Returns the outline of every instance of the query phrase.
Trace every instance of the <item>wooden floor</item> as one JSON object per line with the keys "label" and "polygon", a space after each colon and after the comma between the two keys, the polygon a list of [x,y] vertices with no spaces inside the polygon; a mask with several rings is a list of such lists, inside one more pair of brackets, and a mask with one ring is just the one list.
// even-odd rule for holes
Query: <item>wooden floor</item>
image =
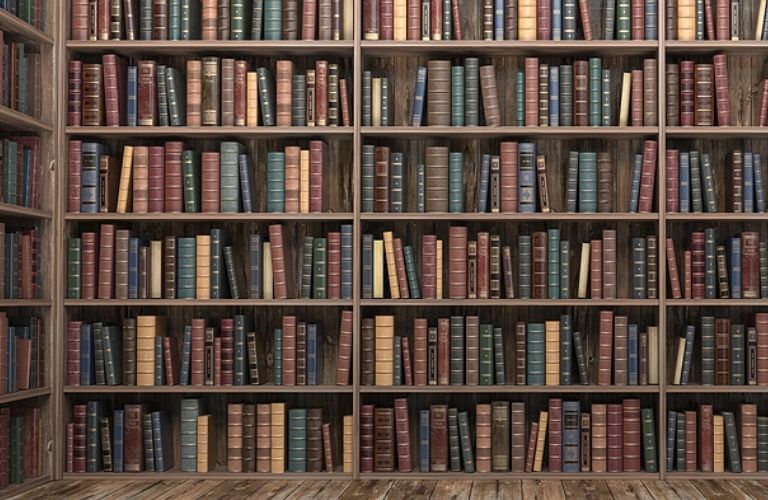
{"label": "wooden floor", "polygon": [[704,498],[736,500],[743,499],[768,500],[768,481],[742,480],[660,481],[583,480],[563,481],[524,480],[498,481],[428,481],[424,480],[372,481],[298,481],[294,480],[246,481],[191,480],[187,481],[169,481],[90,480],[52,482],[10,498],[22,500],[68,498],[89,499],[144,499],[148,500],[217,498],[256,498],[260,500],[310,499],[325,500],[399,500],[403,499],[458,500],[516,499],[557,500],[591,499],[642,500],[694,500]]}

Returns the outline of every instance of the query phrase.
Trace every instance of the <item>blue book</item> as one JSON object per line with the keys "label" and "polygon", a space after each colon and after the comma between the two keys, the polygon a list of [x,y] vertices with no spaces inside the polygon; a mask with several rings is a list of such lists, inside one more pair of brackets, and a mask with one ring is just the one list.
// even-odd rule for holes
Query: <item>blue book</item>
{"label": "blue book", "polygon": [[419,417],[419,468],[420,472],[430,472],[430,410],[420,410]]}
{"label": "blue book", "polygon": [[190,377],[191,347],[191,342],[192,330],[191,325],[184,325],[183,338],[181,357],[180,364],[181,362],[179,381],[180,385],[189,385]]}
{"label": "blue book", "polygon": [[[560,108],[559,100],[560,90],[560,80],[559,76],[560,72],[560,67],[557,65],[549,65],[549,126],[559,126]],[[553,37],[554,35],[554,8],[555,2],[559,4],[561,0],[553,0]],[[559,40],[559,38],[552,38],[555,40]]]}
{"label": "blue book", "polygon": [[644,9],[645,15],[644,24],[645,40],[656,40],[658,37],[658,32],[657,9],[658,5],[657,0],[645,0],[644,5]]}
{"label": "blue book", "polygon": [[753,155],[749,152],[744,152],[743,163],[743,211],[746,213],[750,213],[754,212],[754,176]]}
{"label": "blue book", "polygon": [[764,213],[766,209],[764,185],[763,181],[761,159],[761,155],[757,153],[752,153],[752,159],[754,174],[754,178],[755,200],[756,204],[755,211],[760,213]]}
{"label": "blue book", "polygon": [[494,40],[504,40],[504,33],[505,29],[504,22],[505,0],[494,0],[494,15],[493,19],[494,33]]}
{"label": "blue book", "polygon": [[518,149],[519,158],[518,165],[518,212],[525,213],[532,213],[536,211],[536,175],[535,164],[536,148],[534,143],[520,143]]}
{"label": "blue book", "polygon": [[[80,337],[80,385],[93,385],[95,382],[95,371],[93,351],[93,338],[92,325],[87,323],[81,324]],[[13,347],[16,342],[11,342],[8,347]]]}
{"label": "blue book", "polygon": [[127,66],[127,85],[126,94],[127,98],[126,105],[127,126],[137,126],[137,66],[133,65]]}
{"label": "blue book", "polygon": [[242,386],[248,384],[248,374],[249,376],[246,337],[245,316],[241,315],[235,315],[235,327],[233,331],[234,341],[234,367],[234,385]]}
{"label": "blue book", "polygon": [[636,153],[633,157],[633,161],[629,207],[629,212],[634,213],[638,212],[640,186],[642,167],[642,155]]}
{"label": "blue book", "polygon": [[562,8],[562,0],[551,0],[551,40],[556,40],[558,41],[562,39],[562,19],[563,15]]}
{"label": "blue book", "polygon": [[687,385],[689,384],[692,361],[693,352],[695,336],[695,325],[688,325],[686,329],[685,342],[685,348],[680,383],[682,385]]}
{"label": "blue book", "polygon": [[318,385],[318,358],[319,352],[318,345],[317,324],[307,324],[306,337],[306,384],[313,386]]}
{"label": "blue book", "polygon": [[761,40],[768,40],[768,15],[766,15],[764,21],[762,29],[762,33]]}
{"label": "blue book", "polygon": [[639,377],[639,352],[638,325],[634,324],[628,324],[628,385],[638,385]]}
{"label": "blue book", "polygon": [[666,468],[667,472],[672,472],[674,468],[675,447],[677,431],[676,427],[677,419],[677,413],[674,411],[668,411],[667,420],[666,453]]}
{"label": "blue book", "polygon": [[252,213],[251,181],[250,180],[250,160],[248,155],[244,153],[238,154],[238,161],[240,182],[242,207],[244,213]]}
{"label": "blue book", "polygon": [[195,271],[196,241],[195,237],[179,237],[177,241],[177,298],[182,299],[191,299],[195,298],[196,290],[196,275]]}
{"label": "blue book", "polygon": [[341,299],[352,299],[353,293],[353,226],[350,224],[341,224]]}
{"label": "blue book", "polygon": [[521,127],[525,125],[525,107],[524,103],[525,87],[525,77],[523,71],[517,71],[515,82],[516,88],[515,94],[516,112],[516,126]]}
{"label": "blue book", "polygon": [[567,473],[576,473],[580,472],[580,402],[578,401],[563,401],[562,406],[562,472]]}
{"label": "blue book", "polygon": [[80,211],[83,213],[97,213],[99,209],[100,192],[99,171],[100,157],[108,152],[105,145],[91,142],[83,142],[82,147],[81,172],[81,204]]}
{"label": "blue book", "polygon": [[113,415],[113,440],[112,447],[113,471],[116,473],[124,472],[124,410],[114,410]]}
{"label": "blue book", "polygon": [[128,299],[138,299],[138,267],[139,239],[131,237],[128,242]]}
{"label": "blue book", "polygon": [[690,185],[691,187],[690,157],[688,152],[680,152],[679,159],[679,195],[680,213],[690,213]]}
{"label": "blue book", "polygon": [[479,172],[477,199],[477,212],[482,213],[486,213],[488,210],[488,194],[490,179],[490,172],[491,154],[482,154],[481,159],[480,171]]}
{"label": "blue book", "polygon": [[527,371],[526,375],[527,385],[544,385],[545,381],[545,325],[542,323],[529,323],[527,326],[526,343],[526,359]]}
{"label": "blue book", "polygon": [[282,328],[276,328],[274,332],[274,381],[275,385],[282,385]]}
{"label": "blue book", "polygon": [[547,230],[547,280],[548,298],[553,299],[560,299],[560,229],[553,228]]}
{"label": "blue book", "polygon": [[426,90],[427,68],[426,66],[420,66],[417,71],[416,83],[414,93],[414,99],[412,104],[411,117],[411,126],[421,126],[422,124]]}
{"label": "blue book", "polygon": [[728,256],[729,268],[730,296],[734,299],[741,299],[741,239],[738,237],[733,237],[728,240]]}

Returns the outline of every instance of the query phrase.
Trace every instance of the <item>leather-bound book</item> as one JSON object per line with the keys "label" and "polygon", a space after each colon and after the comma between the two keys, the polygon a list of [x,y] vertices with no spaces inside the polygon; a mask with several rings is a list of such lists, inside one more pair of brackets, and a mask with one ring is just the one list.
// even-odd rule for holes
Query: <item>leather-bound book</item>
{"label": "leather-bound book", "polygon": [[665,72],[666,77],[665,81],[666,103],[666,120],[667,126],[674,127],[681,125],[680,120],[680,65],[672,63],[668,63]]}
{"label": "leather-bound book", "polygon": [[115,54],[106,54],[102,56],[103,75],[105,114],[106,126],[118,126],[122,124],[125,113],[125,97],[122,95],[123,91],[122,81],[125,77],[123,73],[124,67],[122,61]]}
{"label": "leather-bound book", "polygon": [[223,126],[234,126],[234,110],[235,106],[234,85],[235,60],[231,58],[221,58],[220,79],[219,85],[220,91],[220,124]]}
{"label": "leather-bound book", "polygon": [[394,411],[397,452],[398,473],[411,472],[412,468],[410,432],[410,428],[408,410],[408,403],[407,398],[395,398],[394,403]]}
{"label": "leather-bound book", "polygon": [[296,317],[287,315],[282,317],[282,337],[283,341],[282,350],[282,384],[289,386],[296,385],[297,379],[297,326]]}
{"label": "leather-bound book", "polygon": [[597,152],[597,193],[598,211],[602,213],[610,213],[614,211],[613,205],[614,189],[613,169],[614,170],[611,154],[607,152]]}
{"label": "leather-bound book", "polygon": [[428,331],[427,320],[423,318],[414,318],[414,331],[413,335],[414,341],[414,347],[413,351],[414,357],[414,384],[417,386],[426,386],[428,383]]}
{"label": "leather-bound book", "polygon": [[394,4],[393,0],[379,0],[379,40],[394,40]]}
{"label": "leather-bound book", "polygon": [[479,351],[480,347],[479,332],[479,318],[476,316],[467,316],[465,320],[465,375],[466,385],[479,385],[479,364],[480,356]]}
{"label": "leather-bound book", "polygon": [[573,62],[574,84],[573,94],[574,98],[573,115],[573,126],[587,126],[589,123],[589,63],[585,60],[578,60]]}
{"label": "leather-bound book", "polygon": [[396,270],[399,292],[400,290],[400,296],[405,299],[410,298],[405,260],[402,242],[401,238],[395,238],[393,243],[395,256]]}
{"label": "leather-bound book", "polygon": [[525,126],[539,126],[539,59],[535,57],[525,57],[524,76],[525,76],[524,89],[524,94],[525,117],[524,122]]}
{"label": "leather-bound book", "polygon": [[217,19],[218,15],[217,10],[217,0],[201,0],[201,40],[217,40],[218,36],[217,29],[218,20]]}
{"label": "leather-bound book", "polygon": [[[731,40],[731,3],[723,0],[715,0],[715,35],[717,40]],[[758,27],[758,30],[762,30],[762,27]]]}
{"label": "leather-bound book", "polygon": [[[725,54],[717,54],[713,56],[715,91],[715,98],[717,117],[717,126],[728,126],[731,124],[730,93],[728,78],[728,66],[727,59]],[[718,0],[718,4],[723,2]]]}
{"label": "leather-bound book", "polygon": [[462,299],[466,298],[467,266],[467,228],[463,226],[452,226],[449,230],[449,298],[454,299]]}
{"label": "leather-bound book", "polygon": [[81,121],[83,126],[102,126],[104,123],[104,95],[102,91],[102,66],[99,64],[82,64],[82,117]]}
{"label": "leather-bound book", "polygon": [[388,315],[377,315],[375,318],[375,385],[393,385],[394,367],[394,316]]}
{"label": "leather-bound book", "polygon": [[699,448],[698,452],[699,468],[700,472],[713,472],[713,416],[713,406],[710,404],[702,404],[699,408],[699,431],[698,440]]}
{"label": "leather-bound book", "polygon": [[533,299],[543,299],[547,298],[547,233],[542,231],[538,231],[533,233],[533,260],[532,258],[533,266]]}
{"label": "leather-bound book", "polygon": [[665,191],[666,207],[666,212],[674,213],[680,211],[679,192],[679,151],[676,149],[667,149],[665,155],[665,165],[666,187]]}
{"label": "leather-bound book", "polygon": [[293,62],[290,60],[278,60],[276,64],[276,126],[291,126],[291,97],[292,93],[291,89],[293,70]]}
{"label": "leather-bound book", "polygon": [[163,146],[149,146],[149,171],[148,186],[149,204],[148,208],[150,213],[161,213],[165,211],[164,206],[164,185],[165,177],[164,173],[165,153]]}
{"label": "leather-bound book", "polygon": [[256,452],[256,458],[255,471],[261,473],[266,473],[270,472],[271,466],[270,462],[271,444],[271,404],[256,404],[256,436],[255,440]]}
{"label": "leather-bound book", "polygon": [[768,314],[764,313],[755,313],[756,342],[757,344],[756,351],[757,355],[756,366],[756,376],[758,385],[763,385],[768,384]]}
{"label": "leather-bound book", "polygon": [[483,473],[492,472],[492,425],[491,404],[476,404],[476,445],[475,454],[476,466],[477,472]]}
{"label": "leather-bound book", "polygon": [[422,235],[422,283],[423,297],[426,299],[437,299],[437,239],[435,235]]}
{"label": "leather-bound book", "polygon": [[451,62],[447,60],[429,60],[428,65],[427,98],[427,123],[431,126],[450,126],[451,116]]}
{"label": "leather-bound book", "polygon": [[437,385],[448,385],[450,378],[450,322],[449,318],[439,318],[437,332]]}
{"label": "leather-bound book", "polygon": [[143,472],[145,463],[144,450],[143,425],[144,415],[146,411],[145,405],[139,404],[126,404],[124,408],[124,423],[123,452],[124,470],[127,472]]}
{"label": "leather-bound book", "polygon": [[376,407],[374,410],[374,472],[395,472],[395,417],[393,408],[386,408]]}
{"label": "leather-bound book", "polygon": [[620,402],[619,404],[607,404],[607,431],[606,435],[607,449],[607,472],[623,472],[623,406]]}
{"label": "leather-bound book", "polygon": [[425,181],[426,199],[426,212],[448,212],[449,204],[448,174],[449,156],[447,147],[439,146],[431,146],[426,148],[426,177]]}
{"label": "leather-bound book", "polygon": [[302,5],[301,37],[302,40],[315,40],[317,31],[318,0],[305,0]]}
{"label": "leather-bound book", "polygon": [[684,126],[693,126],[695,122],[695,116],[696,104],[695,65],[694,61],[684,60],[679,63],[680,75],[680,84],[679,89],[680,101],[680,121],[679,125]]}
{"label": "leather-bound book", "polygon": [[96,233],[90,232],[85,232],[81,234],[82,245],[81,286],[80,298],[85,299],[93,299],[97,297],[97,285],[96,281],[97,269],[97,237]]}
{"label": "leather-bound book", "polygon": [[324,194],[324,184],[323,175],[327,161],[326,144],[320,140],[311,140],[309,146],[309,171],[310,175],[309,192],[309,213],[320,213],[326,211],[326,202]]}
{"label": "leather-bound book", "polygon": [[512,472],[524,472],[525,468],[526,448],[526,414],[525,403],[521,402],[510,402],[510,435],[511,439],[510,448],[510,460]]}
{"label": "leather-bound book", "polygon": [[286,456],[285,452],[286,432],[285,426],[286,424],[286,403],[271,403],[271,424],[270,429],[271,433],[270,442],[270,460],[272,473],[281,473],[285,472],[285,462]]}
{"label": "leather-bound book", "polygon": [[[496,80],[495,67],[491,65],[480,66],[480,83],[483,102],[483,110],[486,126],[500,126],[502,123]],[[428,107],[429,119],[432,126],[432,115]],[[430,66],[430,76],[432,69]],[[429,105],[433,102],[431,101],[427,104]]]}
{"label": "leather-bound book", "polygon": [[447,416],[448,410],[447,405],[435,404],[430,406],[430,468],[431,472],[448,472],[448,429]]}
{"label": "leather-bound book", "polygon": [[168,4],[167,0],[153,0],[152,5],[151,19],[152,19],[151,29],[152,39],[155,40],[168,40]]}
{"label": "leather-bound book", "polygon": [[201,125],[206,126],[215,126],[220,124],[221,99],[220,62],[218,57],[205,57],[202,59],[201,72],[201,86],[200,101]]}
{"label": "leather-bound book", "polygon": [[741,426],[739,434],[741,441],[741,467],[743,472],[748,473],[753,473],[758,471],[758,440],[757,417],[757,406],[753,403],[742,403],[740,419]]}
{"label": "leather-bound book", "polygon": [[[316,126],[325,126],[329,125],[328,120],[328,92],[329,84],[328,77],[329,73],[328,68],[328,62],[325,60],[317,60],[315,68],[316,83],[315,92],[315,122]],[[308,105],[309,107],[309,98]]]}
{"label": "leather-bound book", "polygon": [[360,472],[374,472],[375,429],[374,412],[375,410],[374,405],[365,404],[360,407]]}
{"label": "leather-bound book", "polygon": [[137,65],[138,67],[137,100],[137,122],[139,126],[153,126],[157,125],[157,83],[156,79],[157,65],[155,61],[149,60],[140,60]]}
{"label": "leather-bound book", "polygon": [[389,212],[389,182],[390,178],[389,174],[390,150],[389,146],[376,146],[374,150],[374,205],[374,212],[384,213]]}
{"label": "leather-bound book", "polygon": [[324,460],[325,472],[334,473],[334,464],[333,443],[331,433],[331,427],[330,423],[324,423],[322,426],[322,443],[323,449],[322,451]]}
{"label": "leather-bound book", "polygon": [[202,123],[201,109],[202,103],[202,60],[189,59],[186,65],[187,72],[186,85],[186,117],[188,126],[200,126]]}
{"label": "leather-bound book", "polygon": [[613,375],[613,381],[615,385],[626,385],[628,382],[628,333],[627,316],[615,315],[614,320],[614,333],[613,362],[614,366]]}
{"label": "leather-bound book", "polygon": [[379,40],[379,0],[366,0],[362,2],[362,24],[363,40]]}
{"label": "leather-bound book", "polygon": [[641,472],[641,452],[642,448],[641,431],[641,411],[639,399],[624,399],[622,404],[623,410],[623,420],[622,424],[623,440],[623,472]]}
{"label": "leather-bound book", "polygon": [[98,289],[96,298],[103,299],[110,299],[113,295],[114,269],[115,228],[113,224],[102,224],[100,228],[99,241]]}
{"label": "leather-bound book", "polygon": [[657,89],[658,82],[657,75],[657,59],[647,58],[644,62],[642,73],[643,105],[643,121],[642,125],[647,126],[657,126],[658,121],[657,100],[658,102]]}
{"label": "leather-bound book", "polygon": [[71,5],[70,16],[71,21],[70,36],[71,40],[89,40],[89,0],[74,0]]}
{"label": "leather-bound book", "polygon": [[351,364],[352,346],[352,311],[342,311],[340,326],[339,343],[336,373],[336,385],[348,385]]}
{"label": "leather-bound book", "polygon": [[374,385],[375,363],[375,326],[373,318],[363,318],[361,322],[361,385]]}
{"label": "leather-bound book", "polygon": [[293,296],[292,287],[293,289],[293,280],[290,271],[290,266],[286,265],[287,260],[285,254],[283,231],[282,225],[274,224],[269,226],[270,243],[272,259],[272,265],[274,284],[274,299],[286,299]]}
{"label": "leather-bound book", "polygon": [[68,85],[67,126],[81,126],[83,101],[82,102],[83,86],[83,65],[82,61],[74,60],[68,61]]}
{"label": "leather-bound book", "polygon": [[685,472],[696,472],[698,460],[697,459],[697,415],[696,411],[684,411],[684,434],[685,438],[684,455]]}
{"label": "leather-bound book", "polygon": [[721,473],[725,471],[725,444],[724,417],[721,415],[714,415],[712,418],[712,433],[713,439],[712,445],[713,465],[712,472]]}
{"label": "leather-bound book", "polygon": [[603,230],[602,251],[603,262],[602,265],[602,297],[608,299],[614,299],[617,295],[617,253],[616,230],[607,230]]}
{"label": "leather-bound book", "polygon": [[600,311],[599,337],[598,360],[598,385],[611,385],[611,381],[613,352],[613,327],[614,319],[612,311]]}
{"label": "leather-bound book", "polygon": [[752,231],[745,231],[741,233],[741,267],[742,297],[745,299],[755,299],[760,297],[760,280],[759,257],[759,233]]}
{"label": "leather-bound book", "polygon": [[509,402],[505,401],[496,401],[491,404],[492,420],[492,426],[491,430],[492,442],[492,472],[506,472],[509,470],[510,450],[509,452],[510,438]]}
{"label": "leather-bound book", "polygon": [[243,403],[230,403],[227,408],[227,471],[236,473],[243,472]]}
{"label": "leather-bound book", "polygon": [[592,425],[591,432],[591,452],[592,456],[591,465],[591,471],[599,473],[607,471],[607,448],[608,444],[607,423],[607,404],[591,404]]}
{"label": "leather-bound book", "polygon": [[193,319],[191,323],[190,368],[190,379],[191,385],[204,385],[205,381],[205,319]]}
{"label": "leather-bound book", "polygon": [[310,408],[306,410],[306,471],[311,473],[315,472],[323,472],[324,467],[323,446],[322,426],[323,408]]}
{"label": "leather-bound book", "polygon": [[694,124],[697,126],[710,126],[714,125],[714,95],[713,72],[713,65],[701,63],[695,65],[694,79],[695,85],[694,90],[695,113]]}

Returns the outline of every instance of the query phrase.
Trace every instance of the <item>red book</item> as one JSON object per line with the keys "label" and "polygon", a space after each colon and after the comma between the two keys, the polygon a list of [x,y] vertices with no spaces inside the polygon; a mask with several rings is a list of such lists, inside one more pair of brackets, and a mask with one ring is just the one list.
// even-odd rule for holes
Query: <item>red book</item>
{"label": "red book", "polygon": [[421,0],[407,0],[407,40],[421,40]]}
{"label": "red book", "polygon": [[139,60],[137,66],[138,66],[137,87],[137,117],[138,125],[143,126],[155,126],[157,123],[157,108],[156,97],[157,93],[156,84],[156,62],[149,60]]}
{"label": "red book", "polygon": [[517,176],[518,166],[518,143],[511,141],[503,141],[500,145],[500,209],[502,213],[517,212],[518,196],[518,180]]}
{"label": "red book", "polygon": [[269,238],[271,249],[274,291],[273,296],[277,300],[289,298],[289,287],[291,282],[288,279],[288,268],[286,264],[283,234],[283,227],[279,224],[273,224],[269,226]]}
{"label": "red book", "polygon": [[431,15],[430,24],[431,28],[432,40],[442,40],[442,0],[431,0],[431,6],[430,11]]}
{"label": "red book", "polygon": [[717,54],[713,56],[714,65],[715,97],[717,116],[717,126],[731,126],[730,96],[729,89],[727,56],[724,54]]}
{"label": "red book", "polygon": [[404,375],[404,379],[403,377],[404,384],[409,386],[414,385],[412,369],[411,368],[411,357],[410,342],[408,337],[404,336],[401,338],[402,348],[401,347],[402,355],[402,360]]}
{"label": "red book", "polygon": [[706,38],[708,40],[716,40],[713,2],[714,0],[704,0],[704,14],[705,18]]}
{"label": "red book", "polygon": [[81,299],[96,299],[96,274],[97,266],[96,255],[97,235],[93,232],[83,232],[81,235],[82,255],[81,278]]}
{"label": "red book", "polygon": [[538,422],[532,422],[530,431],[529,436],[528,445],[525,468],[525,472],[529,473],[532,472],[533,468],[536,447],[538,435]]}
{"label": "red book", "polygon": [[537,40],[551,40],[551,2],[548,0],[537,0],[536,3],[537,9],[536,13],[537,25]]}
{"label": "red book", "polygon": [[674,240],[671,238],[667,238],[666,243],[666,247],[667,265],[672,296],[672,298],[677,299],[683,298],[682,297],[680,282],[675,254]]}
{"label": "red book", "polygon": [[184,147],[184,143],[179,141],[169,141],[165,143],[164,188],[164,211],[168,213],[179,213],[183,212],[183,184],[182,155]]}
{"label": "red book", "polygon": [[286,386],[292,386],[296,385],[296,316],[285,316],[282,319],[283,351],[282,374],[282,384]]}
{"label": "red book", "polygon": [[613,350],[613,311],[600,311],[599,328],[598,365],[598,374],[597,385],[611,385]]}
{"label": "red book", "polygon": [[166,381],[166,385],[177,385],[179,382],[179,367],[180,369],[178,351],[173,339],[169,337],[163,337],[163,351]]}
{"label": "red book", "polygon": [[89,0],[72,0],[70,9],[71,25],[70,39],[79,41],[88,40]]}
{"label": "red book", "polygon": [[115,226],[111,224],[102,224],[100,228],[99,255],[98,280],[98,299],[108,299],[112,298],[113,290],[114,254],[115,232]]}
{"label": "red book", "polygon": [[448,318],[439,318],[437,332],[438,336],[437,357],[437,381],[439,385],[448,385],[450,382],[450,323]]}
{"label": "red book", "polygon": [[[693,232],[691,235],[691,271],[690,275],[691,279],[691,294],[693,299],[705,299],[705,269],[706,265],[705,250],[705,236],[704,232]],[[686,277],[689,275],[686,272]]]}
{"label": "red book", "polygon": [[328,62],[325,60],[318,60],[316,63],[315,111],[315,120],[317,126],[328,126]]}
{"label": "red book", "polygon": [[731,4],[730,0],[715,0],[715,31],[717,40],[731,40],[730,32],[731,28],[730,23],[730,14]]}
{"label": "red book", "polygon": [[408,409],[408,402],[407,398],[395,398],[394,403],[395,424],[398,465],[398,471],[402,473],[411,472],[412,468],[411,451],[410,429]]}
{"label": "red book", "polygon": [[328,233],[327,238],[327,299],[341,299],[341,232],[332,231]]}
{"label": "red book", "polygon": [[699,411],[699,451],[698,455],[699,461],[699,467],[701,472],[713,472],[713,417],[713,406],[710,404],[701,404]]}
{"label": "red book", "polygon": [[98,19],[97,17],[98,35],[98,40],[109,40],[110,22],[110,0],[97,0],[98,5],[97,9]]}
{"label": "red book", "polygon": [[[82,321],[69,321],[67,325],[66,343],[67,349],[67,385],[72,386],[80,385],[80,332]],[[4,393],[5,383],[0,383],[0,394]]]}
{"label": "red book", "polygon": [[[144,440],[143,423],[145,411],[144,405],[140,404],[126,404],[124,408],[124,470],[127,472],[140,472],[144,470]],[[77,420],[75,420],[75,439],[77,444]],[[81,472],[85,472],[85,459],[83,459],[83,466]],[[83,425],[85,431],[85,413],[83,419]],[[75,448],[75,458],[77,461],[77,448]],[[78,472],[77,467],[74,471]]]}
{"label": "red book", "polygon": [[602,254],[602,240],[591,240],[590,247],[590,298],[595,299],[602,299],[602,263],[603,259]]}
{"label": "red book", "polygon": [[107,126],[118,126],[123,123],[126,111],[125,105],[126,99],[123,93],[123,83],[125,79],[122,60],[117,56],[113,54],[106,54],[102,56],[103,72],[103,83],[105,110],[105,118]]}
{"label": "red book", "polygon": [[234,126],[246,126],[247,101],[246,95],[247,91],[247,73],[249,68],[247,60],[235,60],[234,77]]}
{"label": "red book", "polygon": [[422,235],[422,294],[424,299],[437,299],[437,237],[434,235]]}
{"label": "red book", "polygon": [[[715,381],[716,385],[730,385],[731,380],[730,371],[731,358],[730,355],[730,341],[731,331],[730,320],[725,318],[717,318],[715,322]],[[758,375],[759,377],[759,369],[760,357],[758,345]],[[759,346],[759,333],[758,334],[758,344]],[[758,322],[758,332],[760,331]]]}
{"label": "red book", "polygon": [[164,186],[165,174],[164,170],[165,166],[165,149],[161,146],[149,146],[149,213],[160,213],[164,212]]}
{"label": "red book", "polygon": [[666,211],[669,213],[679,212],[679,151],[675,149],[666,149],[665,164],[666,190]]}
{"label": "red book", "polygon": [[760,298],[760,270],[759,245],[760,239],[759,232],[747,231],[741,233],[741,245],[742,257],[741,264],[742,286],[742,297],[745,299],[756,299]]}
{"label": "red book", "polygon": [[71,213],[79,213],[81,204],[81,158],[82,142],[79,140],[70,140],[68,144],[68,190],[67,211]]}
{"label": "red book", "polygon": [[622,404],[623,408],[623,472],[641,472],[641,452],[642,448],[641,431],[641,410],[640,399],[624,399]]}
{"label": "red book", "polygon": [[548,472],[559,472],[562,470],[563,450],[563,443],[562,436],[563,428],[562,399],[558,398],[549,398],[549,405],[548,442]]}
{"label": "red book", "polygon": [[[74,429],[73,444],[73,471],[77,473],[86,471],[87,437],[87,404],[75,404],[73,407],[73,424]],[[128,467],[129,452],[127,445],[125,448],[125,471],[132,471]],[[128,444],[127,437],[128,439],[128,416],[126,411],[125,429],[126,445]],[[143,441],[141,441],[142,448],[143,450]]]}
{"label": "red book", "polygon": [[589,2],[585,0],[579,0],[579,6],[582,29],[583,30],[584,40],[589,41],[593,40],[593,36],[591,26],[590,13],[589,6]]}
{"label": "red book", "polygon": [[449,228],[449,257],[448,268],[449,294],[448,298],[453,299],[462,299],[466,298],[467,262],[467,228],[464,226],[453,226]]}
{"label": "red book", "polygon": [[379,40],[393,40],[394,34],[394,7],[393,0],[379,0]]}
{"label": "red book", "polygon": [[326,146],[324,142],[319,140],[312,140],[309,147],[310,163],[309,209],[311,213],[321,213],[325,210],[324,197],[324,187],[323,174],[326,162]]}
{"label": "red book", "polygon": [[631,40],[644,40],[645,28],[645,15],[644,0],[631,0]]}
{"label": "red book", "polygon": [[221,318],[220,329],[221,333],[220,337],[221,341],[221,370],[220,381],[221,385],[230,386],[234,384],[234,320],[230,318]]}
{"label": "red book", "polygon": [[687,299],[693,299],[693,293],[692,266],[692,252],[689,250],[685,250],[683,253],[683,265],[684,287],[684,297]]}
{"label": "red book", "polygon": [[624,470],[623,461],[623,441],[624,437],[623,430],[623,404],[607,404],[607,472],[621,472]]}
{"label": "red book", "polygon": [[693,126],[695,117],[695,61],[685,60],[680,62],[680,126]]}
{"label": "red book", "polygon": [[685,411],[685,472],[697,472],[697,415],[696,411]]}
{"label": "red book", "polygon": [[206,213],[218,213],[220,210],[220,152],[203,152],[201,156],[201,212]]}
{"label": "red book", "polygon": [[644,140],[642,167],[641,181],[638,210],[642,213],[652,212],[653,208],[653,199],[655,180],[655,174],[657,158],[657,142],[653,140]]}
{"label": "red book", "polygon": [[768,313],[756,313],[755,317],[755,321],[757,333],[757,383],[760,385],[768,385]]}
{"label": "red book", "polygon": [[68,63],[68,102],[67,126],[80,126],[82,118],[82,62],[77,60],[70,60]]}
{"label": "red book", "polygon": [[[424,386],[428,385],[428,354],[427,325],[427,320],[423,318],[416,318],[414,321],[414,328],[413,332],[414,346],[413,352],[414,356],[413,371],[414,381],[414,385],[419,386]],[[402,338],[407,340],[407,337]]]}
{"label": "red book", "polygon": [[631,126],[643,126],[644,120],[644,94],[643,85],[644,79],[643,70],[632,70],[631,75],[631,84],[630,88],[631,100]]}
{"label": "red book", "polygon": [[331,434],[331,427],[329,423],[322,424],[323,446],[326,472],[334,472],[333,444]]}
{"label": "red book", "polygon": [[[524,74],[525,82],[525,94],[524,98],[525,116],[524,122],[526,126],[538,126],[539,120],[539,98],[538,94],[539,90],[539,60],[535,57],[526,57]],[[578,81],[578,61],[574,63],[575,82]],[[579,125],[577,122],[573,125]]]}
{"label": "red book", "polygon": [[410,295],[408,285],[402,240],[399,238],[395,238],[393,242],[395,256],[395,260],[398,283],[401,298],[406,299],[410,298]]}

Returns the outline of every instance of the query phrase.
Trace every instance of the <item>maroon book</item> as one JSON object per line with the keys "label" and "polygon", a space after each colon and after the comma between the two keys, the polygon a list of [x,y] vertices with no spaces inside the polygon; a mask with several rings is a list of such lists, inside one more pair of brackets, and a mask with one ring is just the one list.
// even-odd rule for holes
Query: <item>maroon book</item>
{"label": "maroon book", "polygon": [[164,180],[165,182],[165,149],[161,146],[150,146],[149,149],[149,213],[161,213],[165,211],[164,203],[165,195]]}
{"label": "maroon book", "polygon": [[234,320],[230,318],[223,318],[220,323],[221,353],[221,370],[220,381],[221,385],[232,386],[234,383]]}
{"label": "maroon book", "polygon": [[365,473],[374,472],[374,405],[361,405],[360,416],[360,472]]}
{"label": "maroon book", "polygon": [[68,103],[67,126],[80,126],[82,118],[82,74],[83,66],[81,61],[71,59],[68,63]]}
{"label": "maroon book", "polygon": [[621,472],[624,470],[623,463],[623,406],[620,402],[619,404],[607,404],[607,472]]}
{"label": "maroon book", "polygon": [[563,435],[562,437],[563,428],[562,399],[558,398],[549,398],[549,405],[548,443],[548,468],[549,472],[560,472],[562,469],[563,453]]}
{"label": "maroon book", "polygon": [[72,386],[80,385],[80,332],[82,321],[68,321],[67,328],[66,346],[67,350],[67,385]]}
{"label": "maroon book", "polygon": [[164,186],[164,211],[170,213],[179,213],[183,212],[183,188],[182,154],[184,147],[184,143],[179,141],[167,141],[165,145]]}

